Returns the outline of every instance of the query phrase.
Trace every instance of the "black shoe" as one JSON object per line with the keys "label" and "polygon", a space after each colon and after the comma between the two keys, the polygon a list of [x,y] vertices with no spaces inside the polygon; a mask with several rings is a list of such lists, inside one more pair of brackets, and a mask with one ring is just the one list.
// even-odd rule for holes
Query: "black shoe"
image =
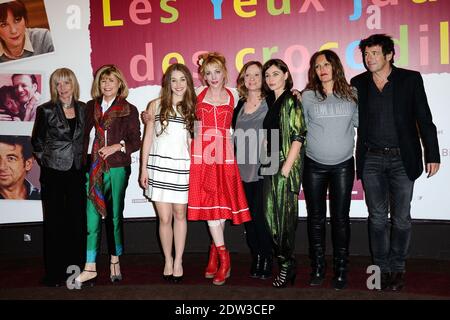
{"label": "black shoe", "polygon": [[380,289],[377,290],[385,290],[389,288],[391,283],[391,273],[389,272],[384,272],[386,273],[381,273],[380,285]]}
{"label": "black shoe", "polygon": [[326,267],[325,264],[321,264],[320,266],[319,264],[314,266],[312,271],[310,275],[310,279],[309,284],[311,286],[318,286],[322,285],[325,278],[326,271]]}
{"label": "black shoe", "polygon": [[168,275],[164,275],[163,273],[163,276],[162,276],[165,281],[172,281],[173,277],[173,276],[172,274]]}
{"label": "black shoe", "polygon": [[253,256],[250,271],[250,275],[248,275],[252,278],[259,278],[261,273],[262,263],[262,256],[259,254],[255,255],[257,256]]}
{"label": "black shoe", "polygon": [[183,275],[179,276],[172,276],[172,282],[176,284],[181,282],[183,279]]}
{"label": "black shoe", "polygon": [[119,261],[115,262],[111,262],[110,264],[112,265],[113,269],[114,272],[110,274],[110,279],[112,283],[118,282],[122,280],[122,274],[116,272],[116,265],[119,265]]}
{"label": "black shoe", "polygon": [[268,279],[272,277],[272,269],[273,261],[271,257],[264,257],[262,260],[262,264],[260,272],[259,279],[264,280]]}
{"label": "black shoe", "polygon": [[346,288],[347,286],[347,279],[346,272],[344,272],[337,274],[333,279],[333,286],[335,290],[341,290]]}
{"label": "black shoe", "polygon": [[335,290],[341,290],[347,287],[347,283],[348,261],[348,260],[347,256],[343,255],[345,256],[340,255],[342,256],[338,258],[334,258],[334,269],[333,286]]}
{"label": "black shoe", "polygon": [[46,277],[45,277],[41,280],[41,284],[44,286],[49,287],[54,287],[54,288],[63,286],[65,281],[59,280],[50,279]]}
{"label": "black shoe", "polygon": [[390,288],[393,291],[400,291],[405,285],[405,272],[393,272],[391,277]]}
{"label": "black shoe", "polygon": [[280,272],[272,283],[273,287],[279,288],[283,288],[287,286],[289,282],[292,285],[294,285],[296,277],[296,268],[293,264],[293,266],[287,267],[281,267]]}
{"label": "black shoe", "polygon": [[82,282],[75,279],[75,283],[78,288],[80,289],[84,287],[92,287],[95,285],[97,278],[97,272],[92,270],[83,270],[83,272],[86,272],[95,273],[95,277],[92,278],[88,280]]}

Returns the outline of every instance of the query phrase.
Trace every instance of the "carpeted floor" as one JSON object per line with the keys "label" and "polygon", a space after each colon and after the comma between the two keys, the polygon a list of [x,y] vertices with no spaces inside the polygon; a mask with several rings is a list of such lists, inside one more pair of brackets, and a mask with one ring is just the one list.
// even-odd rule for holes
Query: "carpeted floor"
{"label": "carpeted floor", "polygon": [[[95,287],[70,290],[65,287],[49,288],[40,285],[43,270],[41,258],[15,259],[0,258],[0,299],[5,300],[113,300],[269,300],[400,300],[408,299],[450,300],[450,261],[408,259],[406,286],[401,292],[378,292],[367,289],[366,282],[369,275],[365,271],[370,262],[368,257],[351,257],[348,289],[337,291],[331,288],[332,269],[328,268],[327,279],[322,287],[310,288],[307,283],[309,276],[309,262],[306,256],[298,256],[298,270],[295,285],[282,289],[276,289],[271,286],[271,280],[261,280],[248,278],[250,259],[247,254],[235,253],[231,255],[232,263],[231,277],[224,286],[213,286],[211,280],[205,279],[202,274],[207,261],[207,254],[189,254],[184,255],[184,280],[179,284],[168,284],[162,278],[163,259],[160,254],[138,255],[126,255],[121,258],[121,267],[124,279],[118,284],[110,284],[109,279],[109,267],[107,257],[102,255],[98,264],[99,277]],[[327,264],[331,266],[330,256]]]}

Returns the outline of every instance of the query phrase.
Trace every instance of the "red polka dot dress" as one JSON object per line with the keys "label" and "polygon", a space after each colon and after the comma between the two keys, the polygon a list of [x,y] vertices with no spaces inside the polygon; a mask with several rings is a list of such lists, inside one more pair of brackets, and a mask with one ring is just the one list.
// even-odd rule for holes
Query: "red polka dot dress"
{"label": "red polka dot dress", "polygon": [[234,105],[234,99],[232,93],[226,88],[229,98],[228,104],[216,106],[204,100],[208,87],[199,94],[196,110],[196,114],[201,124],[196,130],[196,134],[191,144],[191,158],[188,203],[188,220],[208,220],[231,219],[234,224],[240,224],[251,220],[247,202],[234,153],[230,130]]}

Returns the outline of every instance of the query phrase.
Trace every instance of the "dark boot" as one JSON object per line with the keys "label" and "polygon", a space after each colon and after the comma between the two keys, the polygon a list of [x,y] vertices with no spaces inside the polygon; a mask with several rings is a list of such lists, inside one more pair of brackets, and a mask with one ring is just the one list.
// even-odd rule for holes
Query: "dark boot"
{"label": "dark boot", "polygon": [[262,263],[261,267],[260,274],[259,278],[263,280],[268,279],[272,277],[272,269],[273,261],[271,256],[267,256],[262,259]]}
{"label": "dark boot", "polygon": [[324,253],[324,251],[320,249],[315,248],[314,252],[311,255],[311,263],[312,271],[310,275],[310,280],[309,282],[310,286],[321,286],[325,278],[326,270],[326,263]]}
{"label": "dark boot", "polygon": [[276,277],[272,284],[273,287],[280,288],[284,288],[289,284],[294,285],[296,277],[296,274],[297,270],[295,261],[293,261],[287,266],[281,265],[281,262],[280,265],[280,271],[279,273]]}
{"label": "dark boot", "polygon": [[345,258],[335,258],[334,261],[334,272],[333,285],[336,290],[341,290],[347,287],[347,282],[348,260],[345,256]]}
{"label": "dark boot", "polygon": [[253,256],[252,261],[250,272],[250,277],[253,278],[258,278],[260,277],[263,260],[262,256],[259,254]]}

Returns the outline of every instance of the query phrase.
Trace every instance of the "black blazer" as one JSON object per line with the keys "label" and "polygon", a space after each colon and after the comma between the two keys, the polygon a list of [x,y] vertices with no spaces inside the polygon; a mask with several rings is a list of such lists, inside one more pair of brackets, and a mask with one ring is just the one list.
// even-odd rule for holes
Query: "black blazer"
{"label": "black blazer", "polygon": [[77,169],[81,169],[85,118],[85,103],[78,101],[74,103],[76,118],[76,125],[73,138],[70,133],[70,127],[60,103],[56,104],[50,101],[38,107],[31,140],[33,148],[33,154],[40,165],[46,167],[62,171],[66,171],[70,169],[73,163]]}
{"label": "black blazer", "polygon": [[[440,155],[436,128],[432,121],[432,115],[427,100],[422,78],[419,72],[394,67],[388,79],[393,82],[393,96],[394,121],[398,138],[401,155],[406,172],[409,178],[413,181],[419,177],[423,171],[422,151],[420,140],[421,138],[424,149],[426,163],[440,163]],[[358,89],[359,119],[358,135],[356,151],[357,178],[361,178],[364,164],[368,134],[369,115],[368,110],[368,88],[372,75],[369,71],[355,77],[351,80],[351,84]]]}

